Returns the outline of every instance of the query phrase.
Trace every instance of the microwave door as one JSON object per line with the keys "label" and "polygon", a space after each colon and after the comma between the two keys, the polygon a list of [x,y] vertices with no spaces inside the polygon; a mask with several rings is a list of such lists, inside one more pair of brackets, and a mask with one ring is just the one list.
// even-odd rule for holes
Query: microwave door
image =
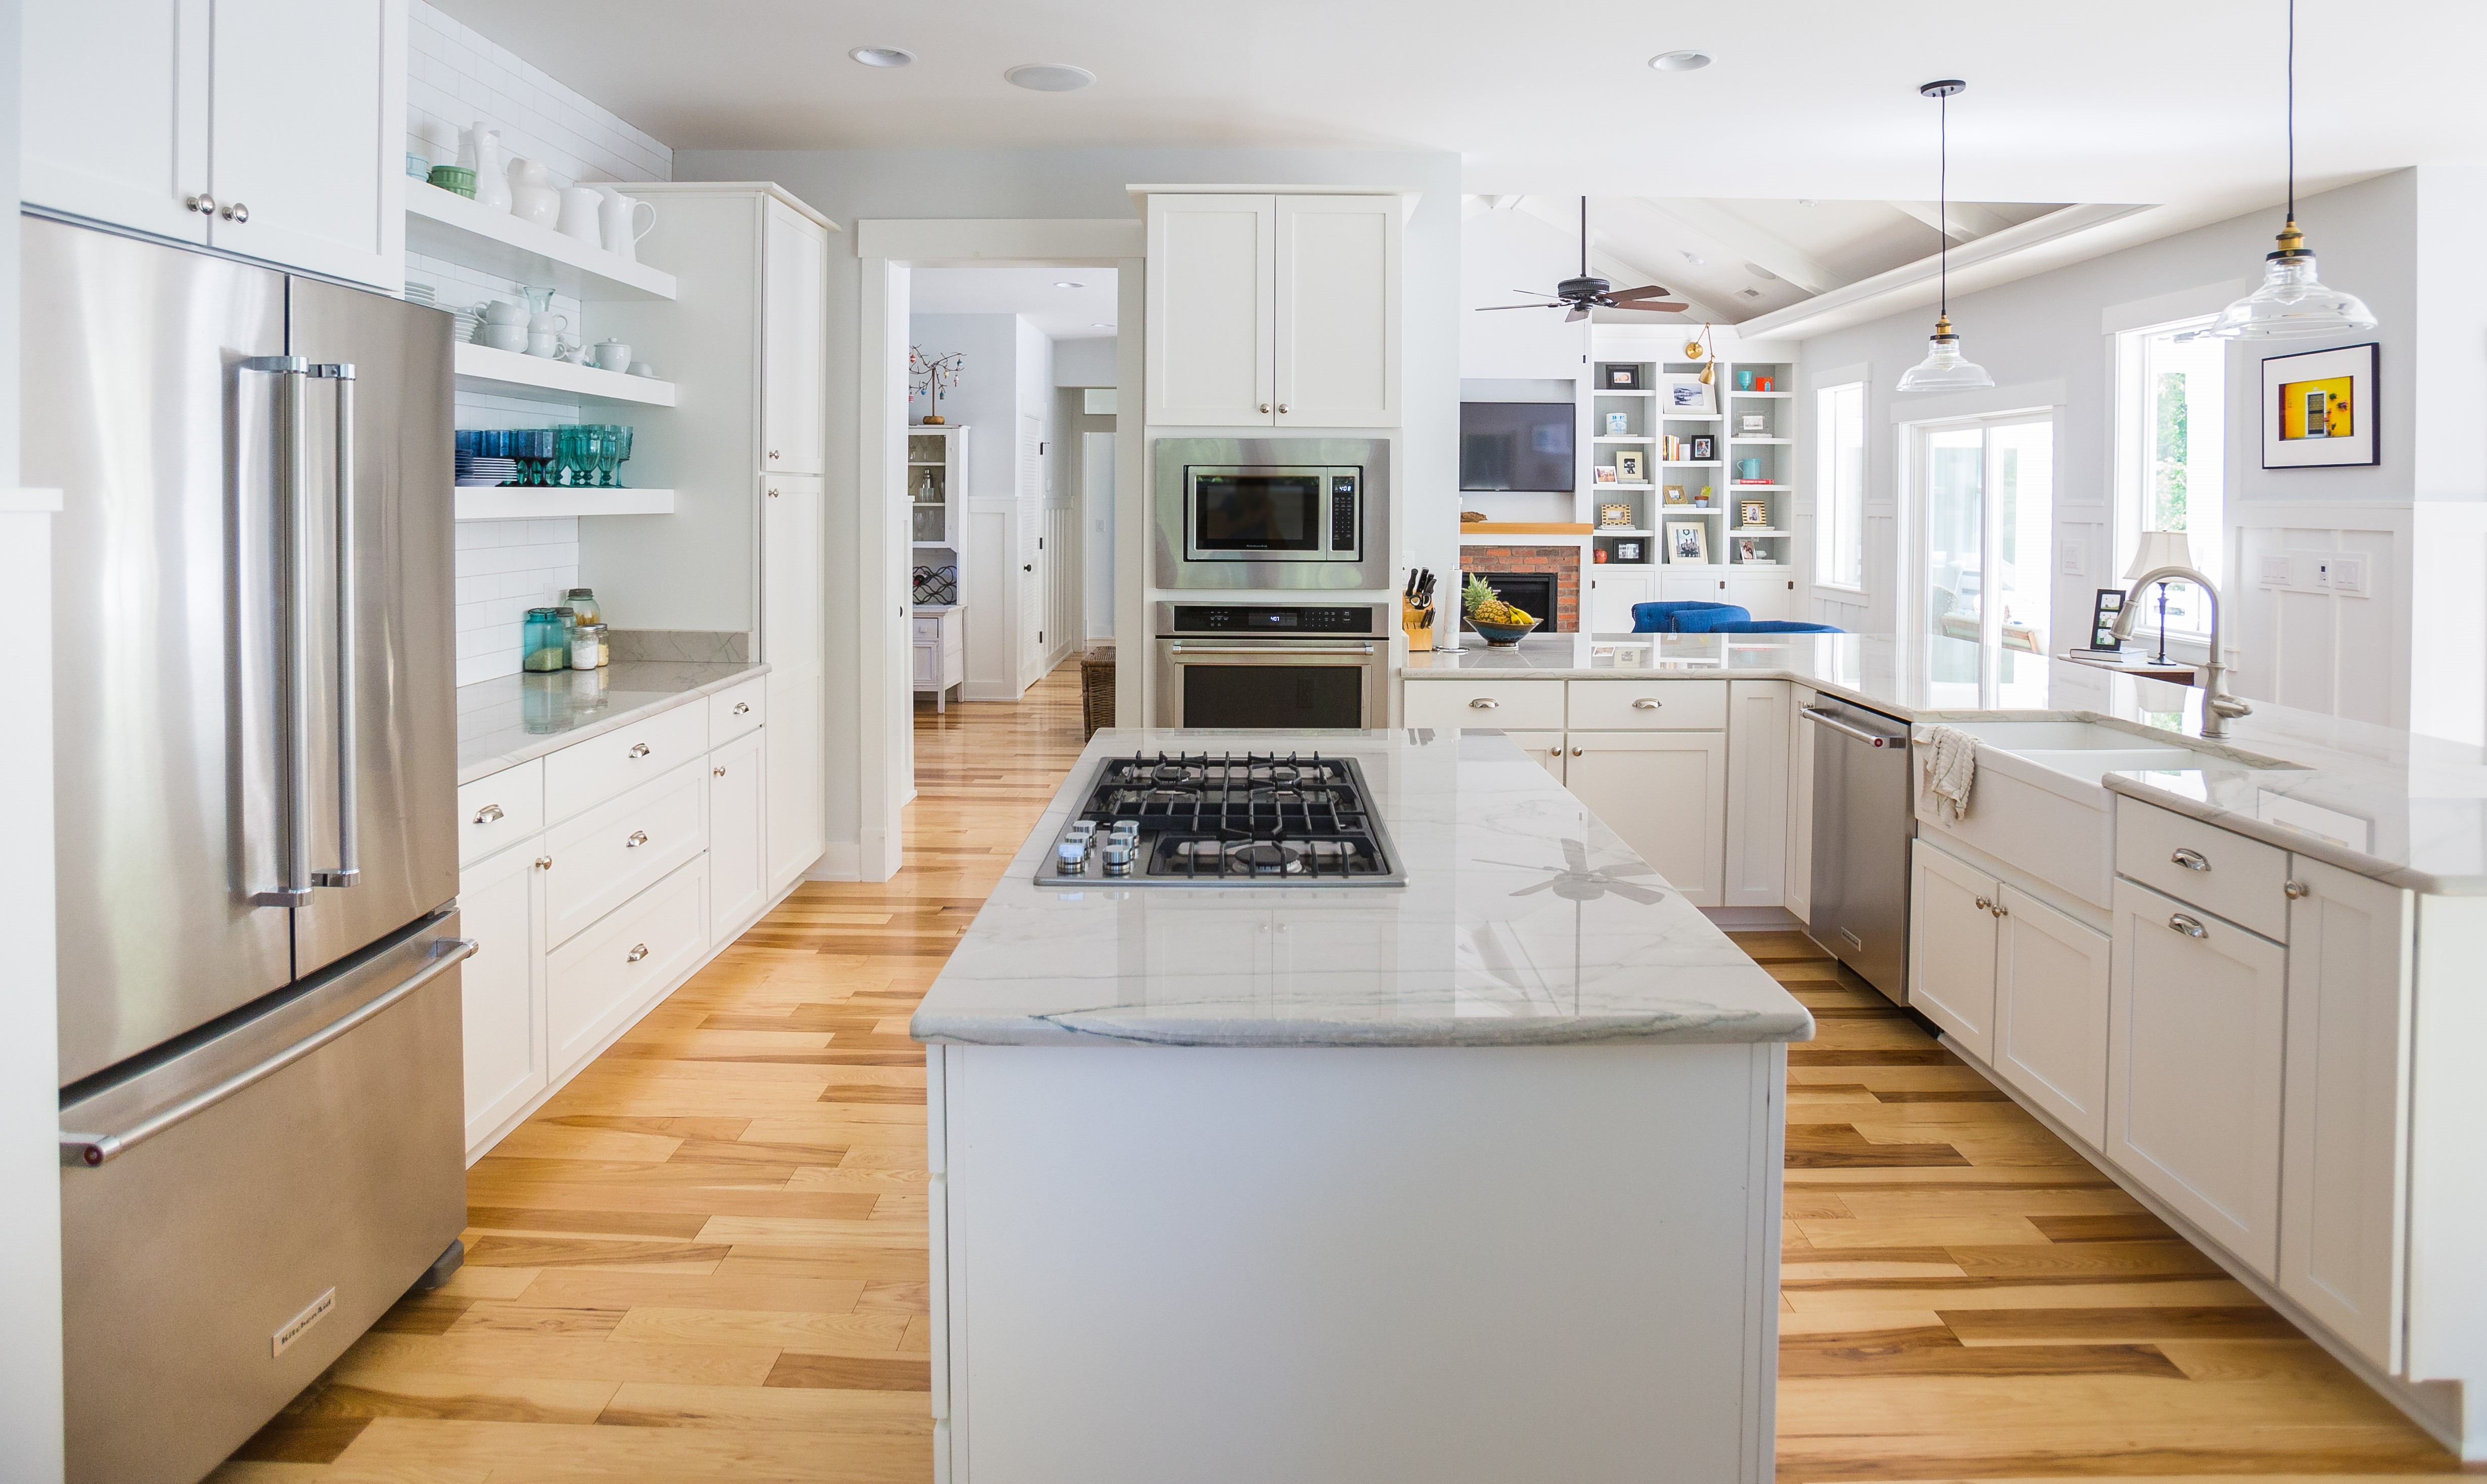
{"label": "microwave door", "polygon": [[1324,482],[1316,473],[1234,470],[1197,472],[1191,481],[1190,503],[1194,546],[1204,555],[1260,556],[1279,553],[1316,555],[1322,551],[1326,511]]}

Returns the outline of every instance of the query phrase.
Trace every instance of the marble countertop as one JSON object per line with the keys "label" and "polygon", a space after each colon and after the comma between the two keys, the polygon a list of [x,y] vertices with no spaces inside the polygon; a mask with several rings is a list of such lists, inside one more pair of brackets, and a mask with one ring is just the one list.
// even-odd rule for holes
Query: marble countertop
{"label": "marble countertop", "polygon": [[[1108,731],[1097,733],[915,1013],[909,1029],[917,1040],[972,1044],[1124,1044],[1235,1047],[1504,1046],[1628,1040],[1729,1043],[1810,1040],[1810,1014],[1505,737],[1498,734]],[[1358,759],[1409,877],[1405,887],[1037,887],[1033,878],[1100,759],[1112,753],[1244,749],[1345,754]]]}
{"label": "marble countertop", "polygon": [[464,784],[768,672],[769,665],[754,662],[617,661],[597,671],[511,675],[458,687],[459,784]]}
{"label": "marble countertop", "polygon": [[[2253,700],[2252,714],[2232,722],[2225,748],[2296,766],[2278,770],[2236,764],[2203,769],[2106,774],[2104,787],[2414,891],[2451,895],[2487,895],[2487,747]],[[1411,684],[1434,679],[1786,679],[1913,722],[2018,719],[2113,720],[2175,734],[2196,748],[2222,750],[2199,740],[2201,690],[2109,669],[1934,635],[1912,641],[1858,634],[1534,635],[1514,647],[1407,655],[1401,673]]]}

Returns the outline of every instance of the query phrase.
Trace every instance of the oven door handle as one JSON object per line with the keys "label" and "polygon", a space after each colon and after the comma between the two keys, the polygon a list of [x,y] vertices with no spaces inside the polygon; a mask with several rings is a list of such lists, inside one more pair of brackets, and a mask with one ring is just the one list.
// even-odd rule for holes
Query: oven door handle
{"label": "oven door handle", "polygon": [[1316,646],[1276,643],[1266,646],[1216,646],[1191,645],[1176,642],[1169,646],[1168,652],[1175,656],[1206,655],[1254,656],[1266,658],[1282,659],[1298,657],[1371,657],[1377,653],[1376,647],[1370,644],[1355,646]]}

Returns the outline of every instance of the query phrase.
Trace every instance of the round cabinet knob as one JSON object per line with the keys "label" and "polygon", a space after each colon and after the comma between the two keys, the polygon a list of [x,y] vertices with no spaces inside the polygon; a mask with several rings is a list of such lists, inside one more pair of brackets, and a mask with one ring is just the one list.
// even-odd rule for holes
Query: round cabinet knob
{"label": "round cabinet knob", "polygon": [[1663,702],[1653,698],[1644,697],[1636,699],[1632,703],[1635,710],[1651,711],[1663,708]]}
{"label": "round cabinet knob", "polygon": [[486,826],[500,821],[505,817],[504,812],[497,804],[488,803],[481,808],[470,822],[477,826]]}
{"label": "round cabinet knob", "polygon": [[553,864],[553,858],[548,855],[538,856],[534,864],[537,870],[549,870]]}
{"label": "round cabinet knob", "polygon": [[1978,909],[1993,911],[1994,904],[1987,898],[1981,896],[1973,899],[1973,905]]}
{"label": "round cabinet knob", "polygon": [[1263,403],[1259,405],[1259,411],[1266,414],[1271,411],[1271,405],[1267,403]]}
{"label": "round cabinet knob", "polygon": [[1550,748],[1550,756],[1559,757],[1563,755],[1564,749],[1560,744]]}
{"label": "round cabinet knob", "polygon": [[770,488],[766,490],[767,496],[772,498],[780,497],[780,491],[774,488]]}
{"label": "round cabinet knob", "polygon": [[727,771],[725,768],[720,766],[713,768],[713,776],[718,777],[722,777],[726,775]]}
{"label": "round cabinet knob", "polygon": [[772,461],[778,460],[781,456],[778,450],[770,449],[767,457]]}
{"label": "round cabinet knob", "polygon": [[644,830],[633,830],[626,839],[626,848],[636,848],[649,843],[649,837]]}
{"label": "round cabinet knob", "polygon": [[1290,406],[1286,404],[1280,403],[1277,409],[1280,414],[1286,414],[1290,412]]}
{"label": "round cabinet knob", "polygon": [[626,963],[635,964],[646,958],[650,951],[644,941],[633,945],[626,957]]}
{"label": "round cabinet knob", "polygon": [[243,203],[236,202],[222,208],[218,213],[223,219],[238,224],[246,223],[250,217],[249,209]]}
{"label": "round cabinet knob", "polygon": [[217,204],[210,194],[202,193],[185,198],[185,207],[194,213],[212,214],[216,211]]}
{"label": "round cabinet knob", "polygon": [[2309,883],[2301,881],[2289,880],[2284,884],[2284,894],[2290,900],[2302,900],[2313,894]]}
{"label": "round cabinet knob", "polygon": [[1571,756],[1578,757],[1583,755],[1583,749],[1579,747],[1576,746],[1571,749]]}
{"label": "round cabinet knob", "polygon": [[644,742],[633,743],[628,755],[630,759],[637,759],[649,756],[652,752],[650,745]]}

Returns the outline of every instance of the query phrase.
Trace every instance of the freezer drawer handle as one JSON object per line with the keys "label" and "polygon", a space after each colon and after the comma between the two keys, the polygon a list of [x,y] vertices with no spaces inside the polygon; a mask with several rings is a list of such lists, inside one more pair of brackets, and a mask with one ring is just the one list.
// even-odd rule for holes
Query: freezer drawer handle
{"label": "freezer drawer handle", "polygon": [[1890,747],[1905,742],[1905,738],[1886,737],[1858,728],[1832,714],[1811,707],[1801,708],[1800,714],[1833,731],[1879,748]]}
{"label": "freezer drawer handle", "polygon": [[349,1034],[405,998],[478,951],[474,939],[445,938],[434,941],[433,959],[416,972],[354,1011],[257,1064],[116,1134],[63,1132],[59,1134],[61,1162],[67,1166],[97,1167],[239,1093]]}
{"label": "freezer drawer handle", "polygon": [[498,804],[489,803],[481,808],[470,822],[477,826],[487,826],[501,821],[505,816],[504,812]]}
{"label": "freezer drawer handle", "polygon": [[1645,697],[1635,699],[1633,703],[1633,709],[1646,711],[1661,709],[1663,703],[1654,698]]}
{"label": "freezer drawer handle", "polygon": [[2170,862],[2191,871],[2207,872],[2212,868],[2205,855],[2189,848],[2180,848],[2171,853]]}
{"label": "freezer drawer handle", "polygon": [[2172,930],[2195,938],[2207,938],[2207,932],[2204,925],[2196,918],[2182,912],[2169,915],[2167,926]]}

